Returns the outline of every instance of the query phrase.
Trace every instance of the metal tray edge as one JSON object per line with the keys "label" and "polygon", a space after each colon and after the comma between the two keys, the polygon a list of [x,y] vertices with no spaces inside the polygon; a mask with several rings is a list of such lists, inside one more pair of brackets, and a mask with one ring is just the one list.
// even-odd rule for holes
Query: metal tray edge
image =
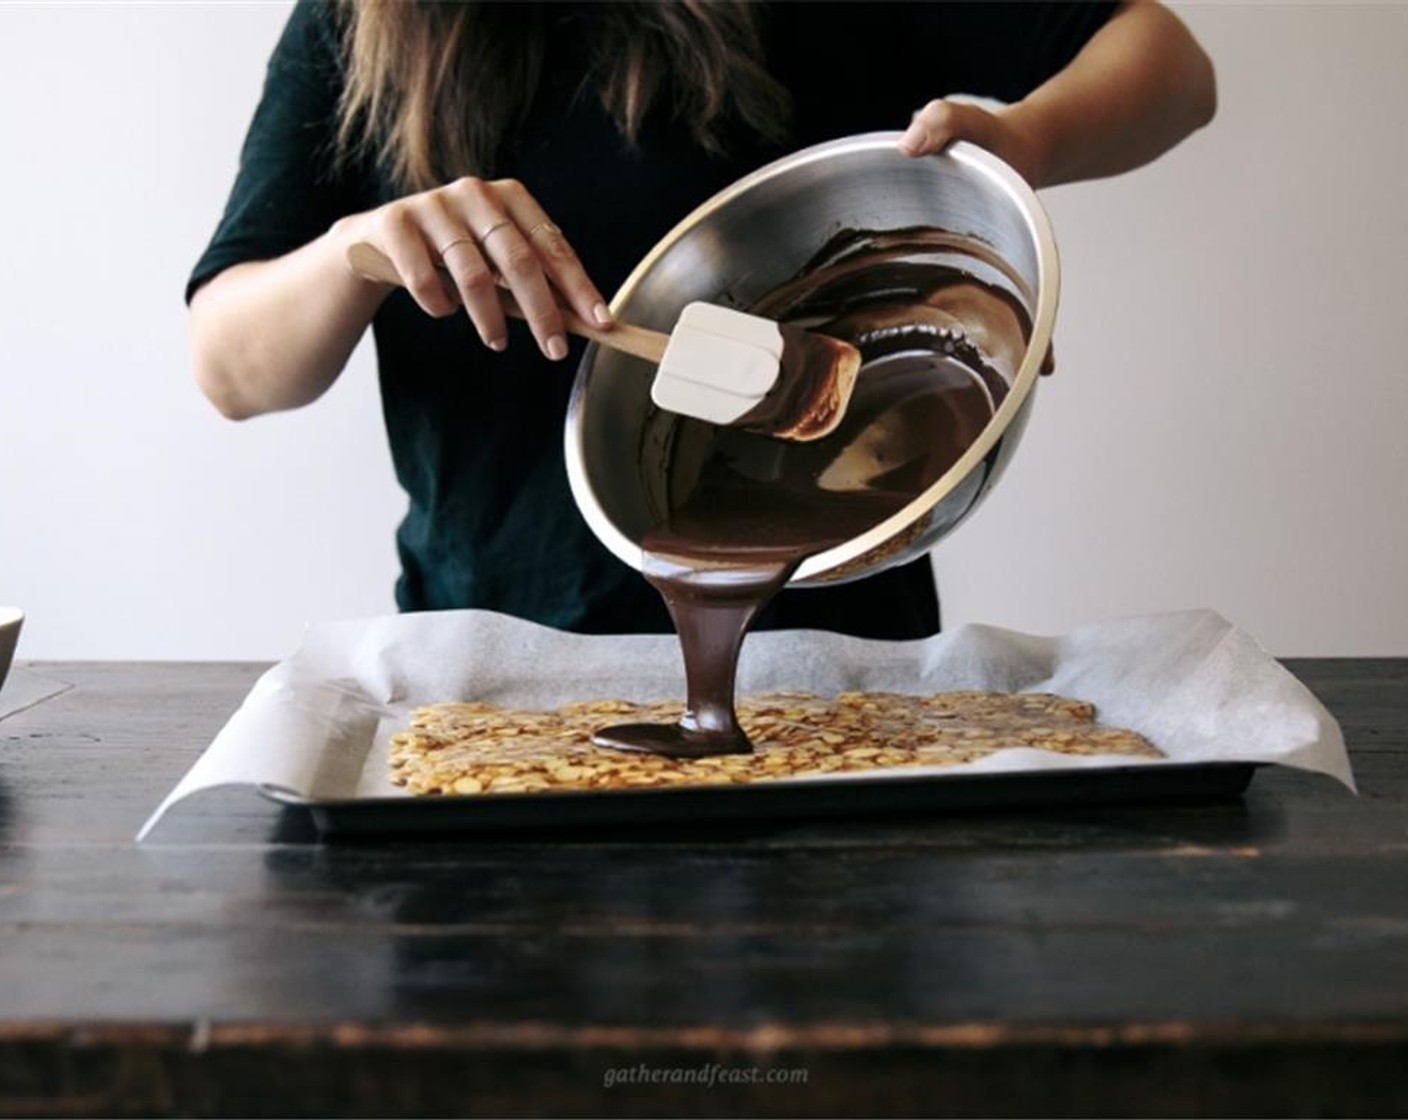
{"label": "metal tray edge", "polygon": [[744,785],[682,787],[455,797],[314,799],[280,787],[258,786],[261,795],[282,805],[311,811],[318,830],[327,835],[486,831],[655,824],[853,816],[930,811],[952,812],[1106,804],[1131,801],[1209,800],[1236,797],[1244,792],[1261,762],[1205,762],[974,774],[960,777],[931,775],[851,782],[774,781]]}

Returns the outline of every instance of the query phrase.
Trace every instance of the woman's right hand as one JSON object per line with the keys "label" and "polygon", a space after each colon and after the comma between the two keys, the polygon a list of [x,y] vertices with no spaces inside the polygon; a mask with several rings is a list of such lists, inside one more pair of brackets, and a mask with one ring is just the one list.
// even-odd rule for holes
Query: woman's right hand
{"label": "woman's right hand", "polygon": [[564,235],[521,183],[512,179],[488,181],[467,176],[445,186],[399,199],[376,209],[339,220],[330,232],[344,250],[357,241],[370,243],[391,259],[408,291],[425,312],[436,317],[449,316],[462,304],[486,346],[501,352],[507,345],[505,315],[497,290],[501,284],[513,293],[542,352],[553,361],[566,357],[568,350],[558,298],[589,322],[608,329],[612,321],[608,307]]}

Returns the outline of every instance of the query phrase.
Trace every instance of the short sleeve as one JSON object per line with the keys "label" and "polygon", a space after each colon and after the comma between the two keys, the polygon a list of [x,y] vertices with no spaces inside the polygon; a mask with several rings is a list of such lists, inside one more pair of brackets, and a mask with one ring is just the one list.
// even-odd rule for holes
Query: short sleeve
{"label": "short sleeve", "polygon": [[317,238],[334,220],[355,209],[355,200],[346,178],[335,171],[333,161],[337,106],[342,85],[342,70],[331,4],[326,0],[300,0],[293,10],[269,62],[262,94],[242,148],[237,177],[218,227],[190,276],[185,293],[188,302],[200,285],[234,263],[278,257]]}
{"label": "short sleeve", "polygon": [[1108,22],[1120,5],[1116,2],[1084,3],[1052,3],[1014,5],[1025,20],[1029,22],[1022,37],[1026,54],[1023,83],[1028,91],[1035,89],[1069,65],[1089,40]]}
{"label": "short sleeve", "polygon": [[[976,94],[1014,104],[1065,68],[1120,7],[1116,2],[998,2],[991,0],[981,3],[917,3],[900,5],[905,35],[912,66],[921,77],[926,96],[946,96],[959,93]],[[936,64],[926,67],[921,62],[926,54],[937,55]]]}

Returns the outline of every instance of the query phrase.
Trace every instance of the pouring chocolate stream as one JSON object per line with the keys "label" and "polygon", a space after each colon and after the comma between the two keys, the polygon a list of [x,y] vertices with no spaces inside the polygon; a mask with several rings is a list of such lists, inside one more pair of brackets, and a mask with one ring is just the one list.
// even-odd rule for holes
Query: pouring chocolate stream
{"label": "pouring chocolate stream", "polygon": [[737,662],[749,624],[807,558],[852,539],[904,508],[941,477],[978,437],[1004,399],[1027,346],[1031,323],[1021,303],[1006,290],[979,280],[963,266],[963,258],[991,266],[994,260],[983,245],[934,228],[839,234],[791,281],[760,299],[748,311],[814,329],[857,346],[863,362],[846,416],[830,435],[810,443],[790,443],[681,417],[673,419],[662,463],[652,463],[642,443],[641,470],[664,469],[666,501],[661,518],[642,538],[643,572],[667,604],[680,638],[686,670],[686,712],[676,724],[627,724],[603,728],[592,737],[598,745],[691,758],[753,750],[733,711]]}

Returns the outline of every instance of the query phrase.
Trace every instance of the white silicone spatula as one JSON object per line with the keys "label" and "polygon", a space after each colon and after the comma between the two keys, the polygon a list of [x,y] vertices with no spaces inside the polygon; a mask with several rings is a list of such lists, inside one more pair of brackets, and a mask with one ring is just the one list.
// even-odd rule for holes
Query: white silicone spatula
{"label": "white silicone spatula", "polygon": [[[697,302],[686,305],[670,335],[621,322],[608,330],[599,329],[564,307],[560,308],[566,330],[604,346],[651,361],[659,366],[651,390],[652,401],[660,408],[721,425],[736,426],[780,438],[804,441],[825,437],[839,424],[850,398],[860,363],[860,353],[848,343],[717,305]],[[400,284],[400,276],[389,258],[369,243],[357,242],[349,248],[346,260],[355,273],[386,283]],[[507,314],[523,319],[524,315],[508,291],[499,292]]]}

